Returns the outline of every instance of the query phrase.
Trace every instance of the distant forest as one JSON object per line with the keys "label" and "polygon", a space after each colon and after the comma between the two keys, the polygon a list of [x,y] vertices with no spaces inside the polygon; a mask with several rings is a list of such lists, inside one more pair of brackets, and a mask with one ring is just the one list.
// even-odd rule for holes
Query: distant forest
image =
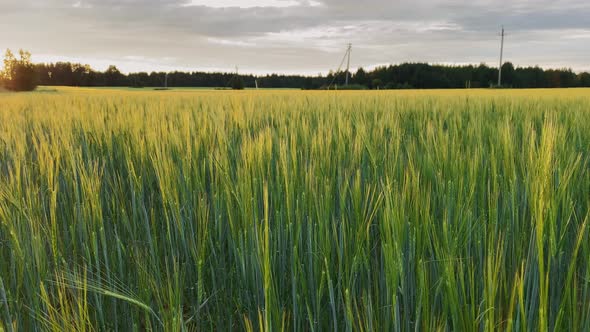
{"label": "distant forest", "polygon": [[[383,66],[367,72],[361,68],[351,75],[349,89],[411,89],[484,88],[493,86],[497,81],[498,69],[483,64],[476,66],[455,66],[433,65],[422,63],[406,63],[397,65]],[[161,72],[122,74],[115,66],[111,66],[104,72],[96,71],[89,66],[64,62],[47,64],[36,64],[35,68],[39,84],[51,86],[83,86],[87,87],[100,86],[127,87],[164,87],[166,74]],[[181,72],[168,72],[167,83],[169,87],[232,87],[232,81],[237,79],[247,88],[253,88],[257,83],[260,88],[280,88],[323,89],[336,86],[341,89],[345,80],[345,73],[331,73],[325,76],[280,75],[276,74],[262,76],[248,75],[237,76],[233,73]],[[515,88],[547,88],[590,87],[590,73],[575,73],[571,69],[545,70],[539,67],[516,67],[508,61],[502,68],[503,86]]]}

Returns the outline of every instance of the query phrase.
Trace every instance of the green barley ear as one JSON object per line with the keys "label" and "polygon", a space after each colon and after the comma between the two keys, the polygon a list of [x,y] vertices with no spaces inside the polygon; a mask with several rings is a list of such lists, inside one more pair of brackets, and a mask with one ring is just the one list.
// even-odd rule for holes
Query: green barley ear
{"label": "green barley ear", "polygon": [[84,293],[90,292],[98,295],[112,298],[117,300],[122,301],[141,309],[155,318],[157,322],[163,326],[163,323],[156,312],[151,307],[140,300],[129,290],[124,289],[124,286],[120,285],[115,287],[106,287],[103,280],[92,280],[88,278],[87,270],[84,270],[84,275],[80,275],[77,273],[65,272],[60,275],[59,274],[57,279],[51,282],[53,284],[57,287],[81,291]]}

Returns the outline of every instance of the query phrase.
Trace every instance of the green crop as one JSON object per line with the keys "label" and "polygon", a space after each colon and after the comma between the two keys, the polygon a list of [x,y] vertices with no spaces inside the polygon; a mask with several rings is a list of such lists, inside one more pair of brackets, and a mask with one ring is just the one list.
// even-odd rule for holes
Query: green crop
{"label": "green crop", "polygon": [[590,331],[590,98],[587,90],[443,92],[394,92],[200,91],[162,92],[67,89],[57,93],[0,94],[0,331],[203,331],[237,331]]}

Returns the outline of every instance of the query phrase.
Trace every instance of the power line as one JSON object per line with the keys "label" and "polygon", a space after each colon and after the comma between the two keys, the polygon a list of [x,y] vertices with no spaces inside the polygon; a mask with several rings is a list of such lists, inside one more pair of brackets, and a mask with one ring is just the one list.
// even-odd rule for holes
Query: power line
{"label": "power line", "polygon": [[348,44],[348,47],[346,52],[344,55],[338,68],[334,75],[334,76],[332,80],[328,86],[328,91],[330,88],[334,83],[339,73],[340,73],[345,61],[348,59],[347,72],[346,81],[348,85],[348,77],[350,62],[350,57],[352,48],[352,44]]}

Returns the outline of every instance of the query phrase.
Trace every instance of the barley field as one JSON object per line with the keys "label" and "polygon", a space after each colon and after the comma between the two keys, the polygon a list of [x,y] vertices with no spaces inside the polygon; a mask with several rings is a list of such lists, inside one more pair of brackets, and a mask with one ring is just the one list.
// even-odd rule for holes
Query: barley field
{"label": "barley field", "polygon": [[0,93],[0,331],[529,331],[590,331],[590,90],[510,90],[362,92],[248,91],[137,91],[62,88],[26,94]]}

